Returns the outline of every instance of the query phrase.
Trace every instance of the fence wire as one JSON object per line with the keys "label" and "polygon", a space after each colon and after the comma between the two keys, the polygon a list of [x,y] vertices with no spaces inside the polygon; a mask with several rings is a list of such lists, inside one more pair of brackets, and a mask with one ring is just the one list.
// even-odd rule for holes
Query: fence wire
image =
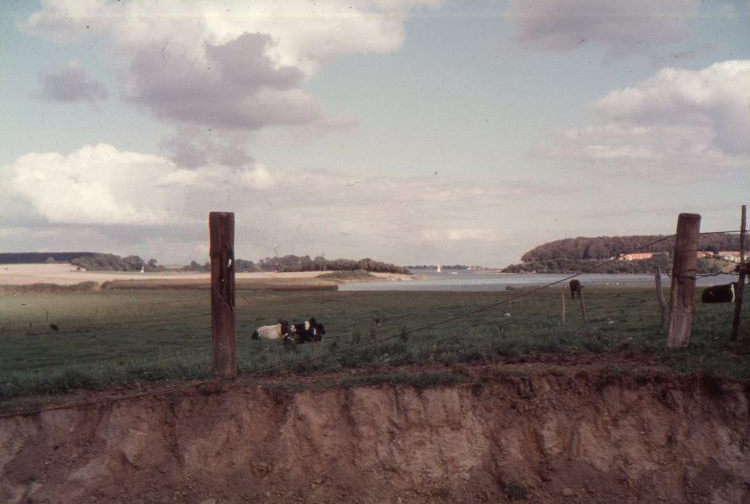
{"label": "fence wire", "polygon": [[[389,329],[381,336],[362,341],[344,343],[342,336],[351,336],[351,333],[341,333],[327,340],[334,343],[338,339],[343,343],[335,347],[331,345],[316,350],[311,347],[309,355],[302,358],[281,357],[277,354],[265,356],[266,361],[271,360],[273,364],[256,367],[260,361],[248,359],[243,365],[250,367],[242,374],[248,376],[262,376],[285,370],[292,370],[297,366],[313,364],[317,362],[345,357],[350,352],[363,351],[398,340],[407,341],[413,335],[448,326],[459,321],[475,321],[479,323],[487,323],[479,315],[513,303],[580,276],[583,273],[574,273],[540,286],[525,288],[516,292],[504,291],[504,298],[467,309],[460,309],[457,313],[443,317],[433,322],[425,323],[410,328],[406,325]],[[98,325],[94,324],[88,327],[69,328],[52,320],[44,331],[25,331],[21,324],[14,324],[13,331],[18,333],[15,337],[65,337],[91,334],[103,338],[115,339],[124,334],[172,327],[177,331],[182,322],[206,320],[203,329],[210,325],[211,312],[204,309],[191,310],[188,305],[181,306],[167,314],[156,313],[134,318],[121,317]],[[612,311],[598,309],[593,298],[589,302],[590,328],[611,323],[623,314],[623,309]],[[240,325],[244,325],[247,333],[242,335],[250,345],[249,330],[258,319],[253,319],[251,315],[245,317],[239,309]],[[676,235],[666,235],[635,248],[632,252],[642,251],[668,240],[674,239]],[[389,325],[393,326],[402,319],[410,317],[409,313],[383,315],[383,326]],[[165,355],[157,356],[156,361],[162,358],[178,361],[185,355],[172,354],[168,347]],[[377,319],[381,314],[373,313],[353,318],[359,321]],[[69,365],[86,367],[88,355],[84,355]],[[735,233],[740,231],[711,231],[700,233],[704,235]],[[723,273],[697,274],[696,277],[712,277]],[[520,319],[512,319],[514,324],[534,323]],[[0,332],[7,332],[8,325],[0,322]],[[210,358],[207,354],[200,359],[205,362]],[[327,314],[332,318],[337,315],[332,311]],[[191,325],[190,330],[194,333],[198,328]],[[209,338],[205,337],[202,345],[207,344]],[[0,368],[0,378],[5,373]],[[34,321],[41,319],[39,314]],[[145,356],[136,354],[136,358]],[[52,325],[58,326],[53,330]]]}

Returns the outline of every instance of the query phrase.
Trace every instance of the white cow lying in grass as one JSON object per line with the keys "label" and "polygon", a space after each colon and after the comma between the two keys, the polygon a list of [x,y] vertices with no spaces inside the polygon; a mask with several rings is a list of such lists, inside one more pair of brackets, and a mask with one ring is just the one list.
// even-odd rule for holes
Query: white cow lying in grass
{"label": "white cow lying in grass", "polygon": [[281,320],[277,324],[258,327],[251,335],[252,339],[280,340],[287,344],[317,343],[321,341],[326,332],[324,325],[317,322],[315,318],[311,318],[304,322],[290,325],[287,321]]}
{"label": "white cow lying in grass", "polygon": [[254,339],[280,340],[288,336],[290,331],[290,324],[286,321],[281,321],[276,324],[263,326],[259,327],[252,333],[251,338]]}

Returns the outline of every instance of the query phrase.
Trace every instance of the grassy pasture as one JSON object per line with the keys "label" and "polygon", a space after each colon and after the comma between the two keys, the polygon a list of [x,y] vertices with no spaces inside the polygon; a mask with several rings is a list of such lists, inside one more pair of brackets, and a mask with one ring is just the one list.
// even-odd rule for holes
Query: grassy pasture
{"label": "grassy pasture", "polygon": [[[484,361],[533,353],[564,352],[632,352],[649,355],[654,364],[666,364],[681,372],[701,372],[750,382],[750,344],[728,342],[733,307],[729,304],[703,305],[697,302],[691,346],[688,350],[668,351],[664,348],[666,336],[659,331],[658,306],[652,289],[637,287],[591,287],[586,289],[588,323],[582,323],[577,301],[568,301],[568,325],[562,326],[560,319],[561,288],[552,288],[537,292],[518,290],[498,292],[298,292],[237,290],[238,361],[241,371],[271,374],[327,372],[355,368],[377,369],[406,364]],[[61,393],[82,388],[97,388],[156,381],[206,377],[210,370],[210,298],[207,290],[187,289],[181,290],[149,288],[49,294],[22,293],[0,297],[0,400],[26,396]],[[298,321],[312,316],[323,322],[328,332],[322,344],[285,347],[273,342],[249,340],[253,328],[281,318]],[[496,307],[470,315],[465,314],[498,302]],[[750,332],[747,321],[742,328]]]}

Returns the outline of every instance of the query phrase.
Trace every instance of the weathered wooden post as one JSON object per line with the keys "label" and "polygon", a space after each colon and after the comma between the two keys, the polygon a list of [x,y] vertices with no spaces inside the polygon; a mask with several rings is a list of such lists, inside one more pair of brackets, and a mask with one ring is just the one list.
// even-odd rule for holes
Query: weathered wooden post
{"label": "weathered wooden post", "polygon": [[697,257],[700,223],[701,216],[697,214],[681,213],[678,218],[676,237],[673,255],[673,263],[670,302],[670,320],[667,344],[668,348],[683,348],[688,346],[691,332],[692,321],[694,310],[694,297],[697,266]]}
{"label": "weathered wooden post", "polygon": [[587,322],[586,311],[584,296],[584,286],[580,284],[578,293],[579,297],[582,317],[583,322]]}
{"label": "weathered wooden post", "polygon": [[212,332],[213,366],[214,374],[226,378],[235,377],[237,373],[236,358],[235,309],[234,230],[234,214],[230,212],[210,212],[209,217],[211,274]]}
{"label": "weathered wooden post", "polygon": [[661,317],[660,329],[663,331],[667,329],[669,320],[667,304],[664,295],[662,287],[660,266],[657,266],[655,270],[655,282],[656,296],[660,307]]}
{"label": "weathered wooden post", "polygon": [[743,299],[744,286],[747,270],[745,262],[745,250],[746,220],[746,205],[742,205],[741,210],[741,223],[740,246],[740,254],[739,279],[735,294],[735,307],[730,338],[733,342],[738,339],[739,328]]}
{"label": "weathered wooden post", "polygon": [[562,312],[561,310],[562,325],[565,326],[567,321],[566,299],[566,294],[564,290],[561,293]]}

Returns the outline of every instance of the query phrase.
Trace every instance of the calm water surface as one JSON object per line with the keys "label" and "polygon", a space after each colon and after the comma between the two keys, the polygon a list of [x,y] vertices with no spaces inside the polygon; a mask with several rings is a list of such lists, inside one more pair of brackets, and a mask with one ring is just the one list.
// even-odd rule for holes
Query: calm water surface
{"label": "calm water surface", "polygon": [[[568,274],[530,274],[494,273],[463,271],[444,271],[438,274],[433,270],[412,270],[415,275],[424,278],[419,280],[352,283],[340,285],[340,291],[489,291],[506,290],[506,288],[540,286],[572,276]],[[576,277],[584,285],[654,285],[654,274],[583,274]],[[738,279],[733,275],[721,275],[713,277],[698,278],[698,286],[725,284]],[[667,288],[670,283],[670,278],[662,274],[662,284]]]}

